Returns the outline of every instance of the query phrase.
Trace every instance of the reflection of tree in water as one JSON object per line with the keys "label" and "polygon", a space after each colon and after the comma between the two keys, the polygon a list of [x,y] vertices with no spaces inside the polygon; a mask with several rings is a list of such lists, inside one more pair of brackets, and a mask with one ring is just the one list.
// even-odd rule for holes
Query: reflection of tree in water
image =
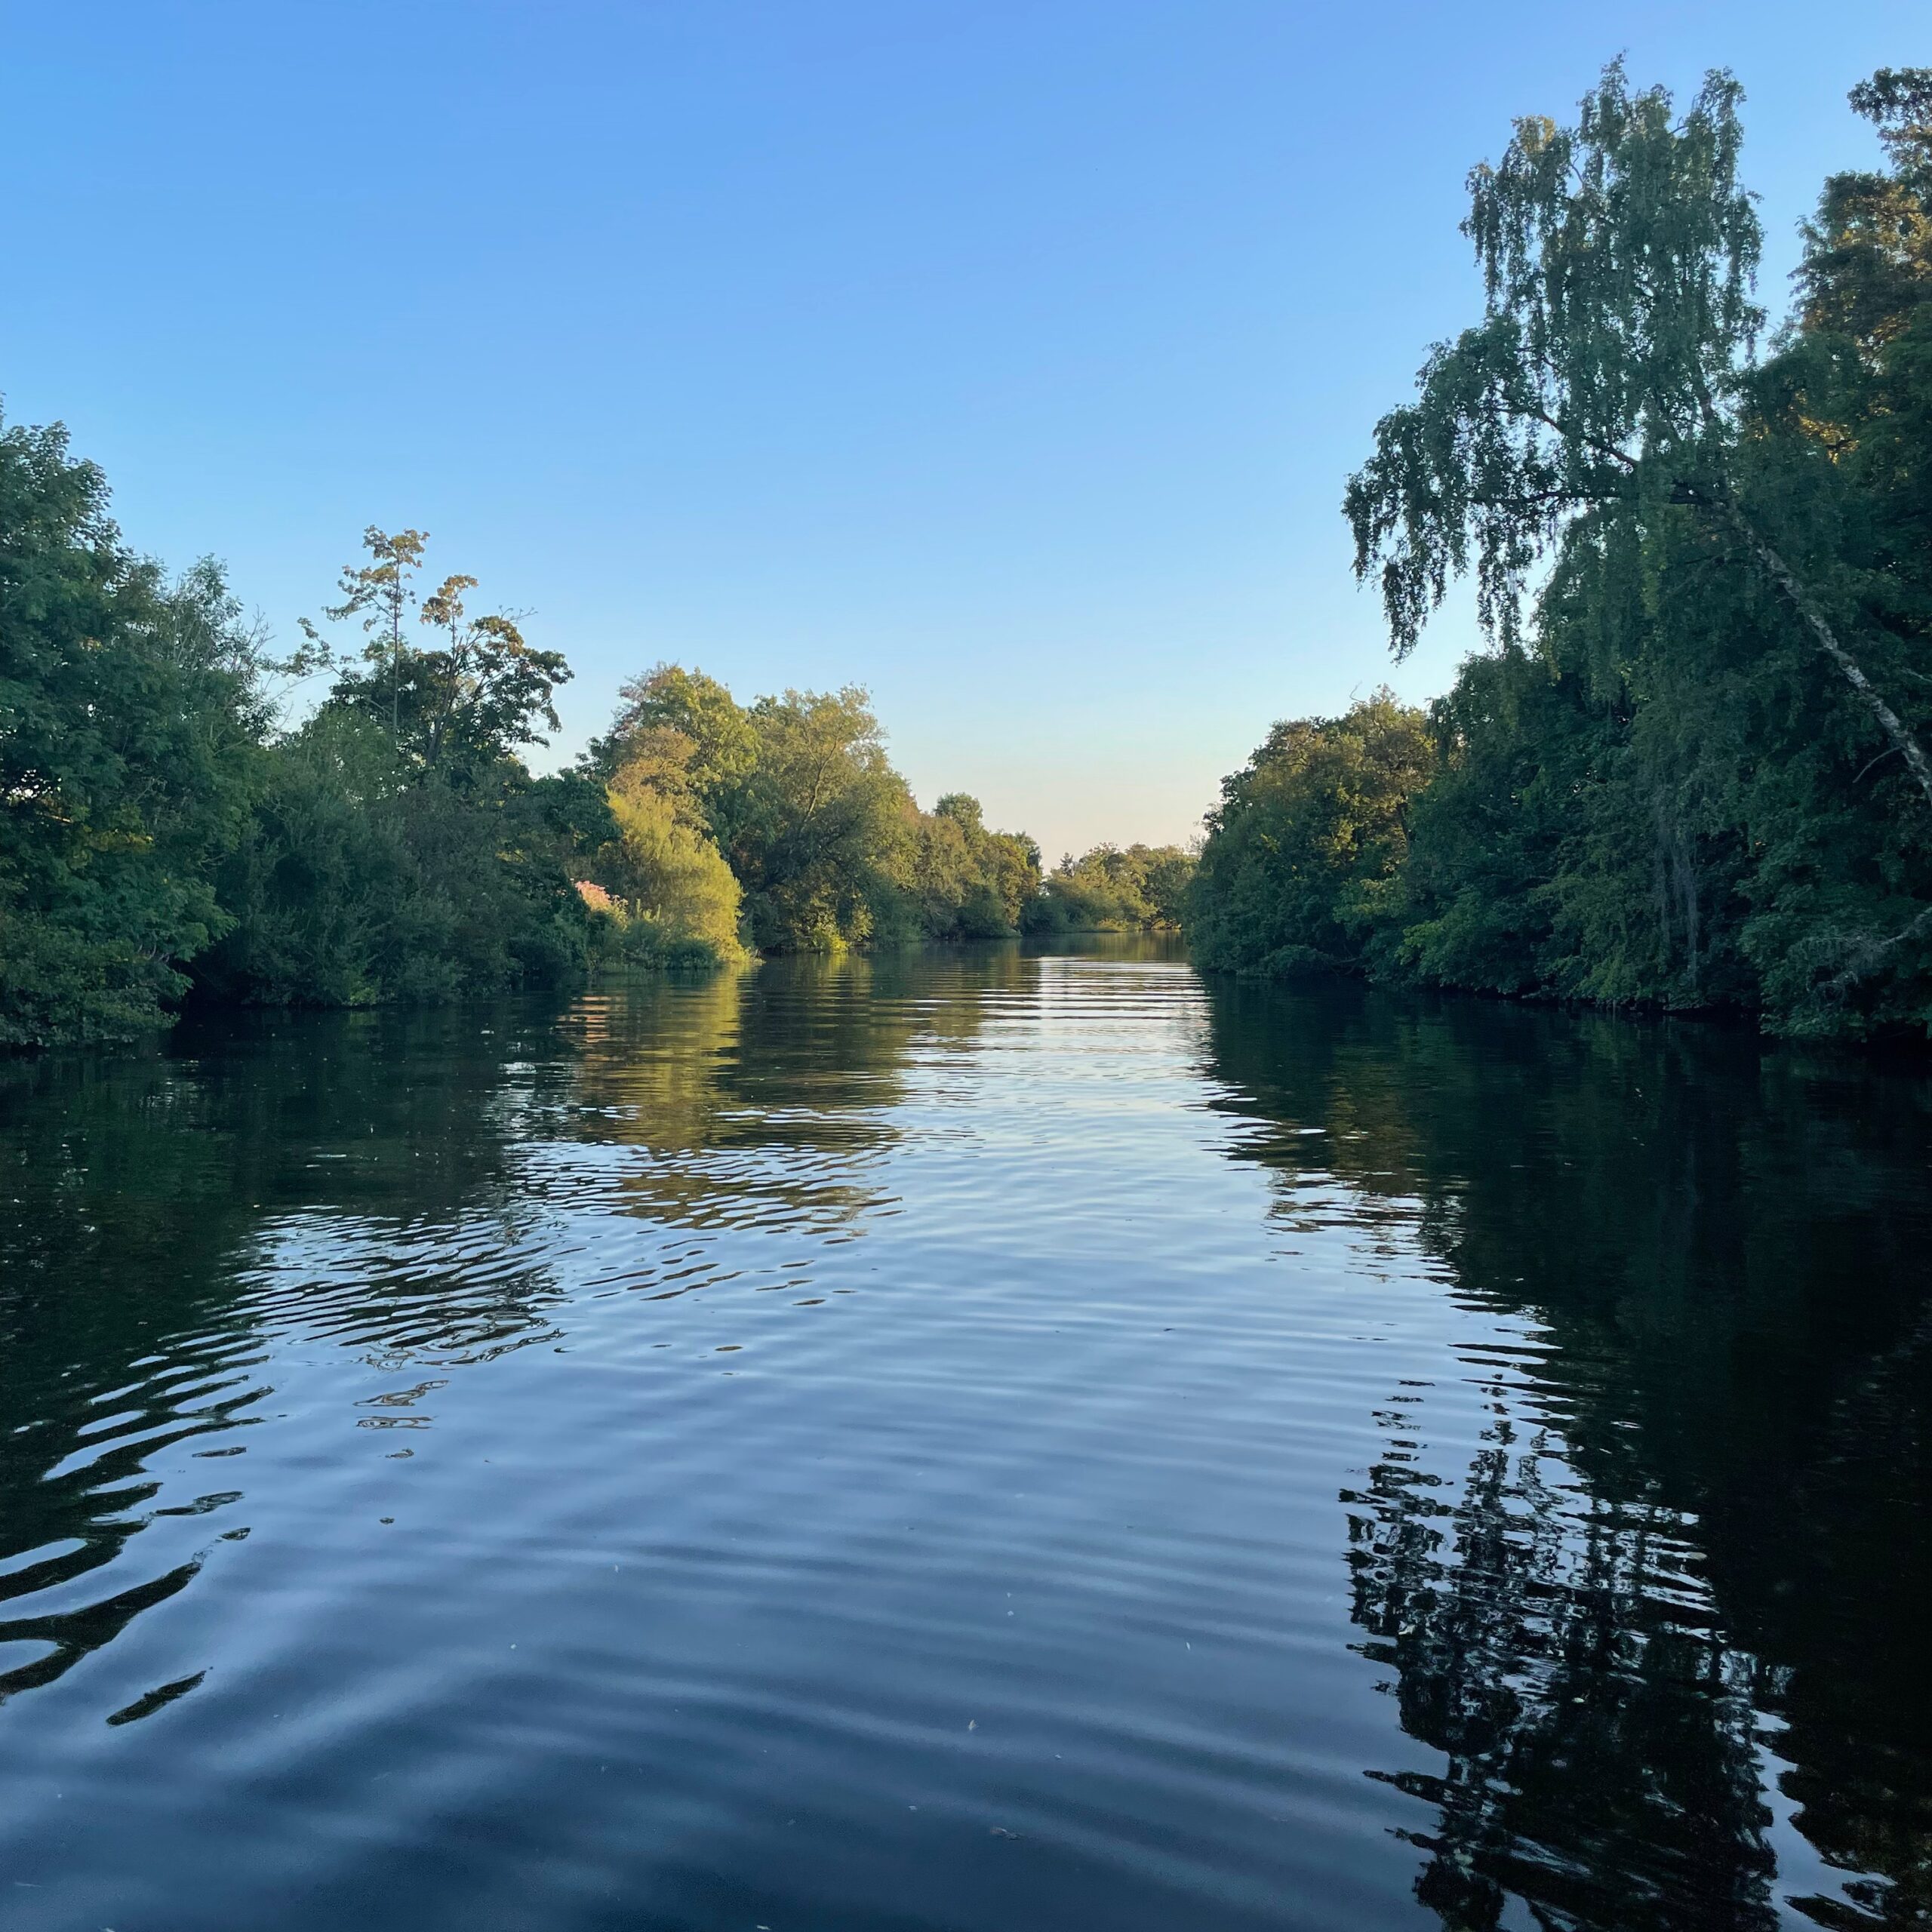
{"label": "reflection of tree in water", "polygon": [[[561,1269],[555,1233],[577,1210],[645,1220],[672,1272],[678,1237],[752,1228],[848,1238],[866,1210],[883,1204],[875,1168],[915,1043],[944,1049],[973,1038],[981,996],[1021,971],[1010,951],[934,964],[804,961],[752,974],[589,996],[563,1014],[514,1003],[454,1012],[267,1017],[180,1030],[165,1054],[114,1059],[74,1055],[0,1069],[0,1695],[51,1681],[189,1582],[221,1535],[238,1535],[238,1455],[266,1389],[261,1370],[269,1349],[292,1342],[342,1349],[397,1382],[356,1404],[358,1426],[406,1430],[451,1371],[555,1336],[561,1306],[583,1284]],[[198,1484],[150,1472],[169,1446],[192,1441]]]}
{"label": "reflection of tree in water", "polygon": [[1390,1781],[1439,1807],[1439,1824],[1415,1838],[1428,1854],[1417,1895],[1454,1927],[1498,1926],[1512,1894],[1547,1927],[1770,1927],[1772,1869],[1753,1734],[1753,1705],[1763,1690],[1753,1660],[1727,1644],[1692,1574],[1696,1559],[1670,1512],[1577,1502],[1567,1468],[1544,1437],[1521,1438],[1503,1403],[1457,1495],[1446,1502],[1401,1444],[1426,1419],[1426,1403],[1391,1412],[1392,1445],[1362,1494],[1349,1494],[1354,1616],[1369,1635],[1363,1654],[1392,1669],[1404,1730],[1445,1755],[1439,1774],[1397,1774]]}
{"label": "reflection of tree in water", "polygon": [[772,961],[749,973],[596,993],[577,1003],[565,1023],[574,1051],[540,1091],[560,1136],[639,1149],[648,1158],[626,1164],[620,1186],[626,1212],[692,1231],[783,1228],[822,1236],[853,1228],[866,1212],[887,1206],[877,1159],[898,1137],[891,1115],[905,1098],[909,1057],[921,1044],[966,1045],[978,1034],[986,993],[1018,984],[1025,968],[1015,948],[904,960],[854,955]]}
{"label": "reflection of tree in water", "polygon": [[774,1022],[774,980],[794,983],[807,968],[789,961],[748,974],[716,976],[692,986],[669,985],[589,996],[572,1009],[578,1057],[564,1072],[564,1133],[570,1137],[635,1149],[643,1157],[624,1164],[620,1201],[626,1213],[694,1230],[789,1226],[823,1233],[857,1219],[877,1198],[864,1179],[866,1159],[891,1137],[883,1116],[905,1039],[888,1042],[835,1002],[832,1019],[792,1032]]}
{"label": "reflection of tree in water", "polygon": [[[1487,1435],[1466,1471],[1429,1466],[1427,1392],[1407,1389],[1385,1417],[1388,1446],[1350,1508],[1355,1608],[1413,1734],[1447,1758],[1437,1778],[1396,1780],[1438,1807],[1422,1887],[1448,1924],[1513,1924],[1504,1900],[1549,1926],[1752,1925],[1774,1922],[1785,1893],[1773,1871],[1761,1781],[1774,1777],[1838,1881],[1835,1896],[1791,1901],[1826,1924],[1920,1924],[1932,1910],[1932,1686],[1924,1634],[1932,1598],[1932,1334],[1924,1256],[1932,1229],[1932,1094],[1925,1080],[1843,1057],[1814,1060],[1712,1030],[1542,1015],[1469,1001],[1393,1002],[1344,988],[1297,996],[1224,987],[1213,994],[1213,1072],[1238,1092],[1232,1110],[1278,1124],[1249,1134],[1244,1151],[1282,1174],[1288,1225],[1318,1218],[1329,1179],[1351,1198],[1344,1219],[1397,1223],[1451,1266],[1454,1297],[1526,1328],[1522,1348],[1476,1365],[1491,1407]],[[1784,1729],[1756,1740],[1753,1706]]]}
{"label": "reflection of tree in water", "polygon": [[[60,1056],[0,1069],[0,1694],[51,1680],[189,1581],[226,1524],[245,1431],[266,1390],[257,1370],[271,1337],[292,1334],[335,1342],[380,1366],[470,1359],[543,1333],[558,1289],[541,1265],[505,1263],[520,1227],[503,1129],[503,1055],[451,1015],[280,1019],[204,1035],[185,1028],[165,1057]],[[202,1515],[211,1519],[190,1555],[118,1567],[91,1587],[144,1527]],[[171,1444],[206,1437],[200,1494],[166,1501],[150,1464]],[[475,1279],[454,1283],[426,1262],[457,1229],[480,1259]]]}

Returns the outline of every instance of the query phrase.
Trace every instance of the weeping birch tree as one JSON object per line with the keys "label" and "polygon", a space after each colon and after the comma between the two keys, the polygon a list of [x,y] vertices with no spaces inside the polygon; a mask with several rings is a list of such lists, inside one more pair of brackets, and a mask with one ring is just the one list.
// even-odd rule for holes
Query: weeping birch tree
{"label": "weeping birch tree", "polygon": [[1501,162],[1473,171],[1466,223],[1485,282],[1482,319],[1432,353],[1420,375],[1417,398],[1378,424],[1374,452],[1346,494],[1358,579],[1378,580],[1395,654],[1406,656],[1452,580],[1473,574],[1483,629],[1506,649],[1518,643],[1532,575],[1586,543],[1641,572],[1647,535],[1687,515],[1764,586],[1854,697],[1884,753],[1898,756],[1927,804],[1932,806],[1932,760],[1869,670],[1854,598],[1791,561],[1743,481],[1744,413],[1765,315],[1752,297],[1762,235],[1751,195],[1739,183],[1740,88],[1727,72],[1711,73],[1681,118],[1664,89],[1631,90],[1620,62],[1607,68],[1569,128],[1541,117],[1521,119]]}

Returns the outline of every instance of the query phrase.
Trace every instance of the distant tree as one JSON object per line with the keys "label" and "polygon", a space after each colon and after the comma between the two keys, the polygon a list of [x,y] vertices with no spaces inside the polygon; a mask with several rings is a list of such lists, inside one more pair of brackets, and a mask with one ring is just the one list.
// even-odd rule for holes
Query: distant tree
{"label": "distant tree", "polygon": [[[709,835],[743,887],[743,928],[747,943],[764,952],[1011,936],[1039,895],[1039,854],[1030,838],[988,829],[978,801],[961,792],[943,795],[932,812],[922,812],[890,760],[866,692],[852,687],[834,693],[789,691],[742,706],[720,681],[684,666],[662,663],[621,687],[621,706],[609,731],[592,745],[580,769],[608,783],[620,818],[619,789],[649,792],[654,814],[667,804],[676,823]],[[620,867],[601,870],[599,881],[623,897]]]}
{"label": "distant tree", "polygon": [[967,793],[953,792],[941,795],[933,807],[933,817],[952,821],[971,835],[984,832],[983,808],[977,798]]}
{"label": "distant tree", "polygon": [[661,662],[648,672],[629,680],[620,688],[620,706],[610,731],[592,746],[589,761],[608,777],[632,755],[633,742],[643,732],[675,731],[688,740],[691,748],[688,764],[689,780],[700,795],[715,804],[728,788],[743,783],[758,761],[757,735],[749,718],[724,685],[702,672]]}
{"label": "distant tree", "polygon": [[438,636],[436,645],[422,649],[405,642],[405,617],[417,599],[412,582],[428,540],[413,528],[391,536],[371,525],[364,541],[374,561],[343,572],[343,601],[325,613],[333,622],[358,618],[370,638],[361,654],[365,669],[337,659],[315,625],[304,622],[311,662],[336,664],[339,674],[329,700],[386,719],[397,755],[408,769],[471,784],[530,744],[543,742],[542,730],[559,728],[552,693],[571,675],[562,654],[530,646],[516,617],[503,612],[471,616],[464,600],[478,580],[452,574],[420,602],[420,620]]}
{"label": "distant tree", "polygon": [[1296,719],[1277,724],[1244,768],[1223,781],[1222,801],[1211,814],[1192,887],[1189,934],[1195,958],[1205,967],[1280,975],[1309,967],[1358,971],[1371,963],[1374,940],[1396,909],[1408,847],[1408,808],[1433,776],[1438,753],[1426,716],[1382,691],[1338,718]]}
{"label": "distant tree", "polygon": [[871,902],[877,881],[891,870],[903,836],[907,789],[886,756],[881,729],[863,689],[851,686],[834,694],[793,691],[760,699],[749,712],[757,752],[728,824],[728,854],[745,887],[754,939],[761,946],[832,946],[869,936]]}
{"label": "distant tree", "polygon": [[421,620],[440,632],[443,641],[435,648],[409,654],[418,752],[426,768],[472,772],[488,768],[531,744],[543,742],[539,722],[552,732],[561,728],[551,694],[572,675],[561,653],[530,647],[515,618],[501,613],[469,617],[462,593],[478,586],[475,578],[460,575],[450,577],[422,603]]}
{"label": "distant tree", "polygon": [[[371,663],[389,665],[388,695],[392,739],[399,745],[405,614],[416,601],[412,580],[420,566],[428,535],[412,528],[390,535],[372,525],[365,529],[363,544],[374,560],[367,566],[345,565],[340,580],[342,602],[325,609],[330,622],[357,621],[370,639],[363,654]],[[300,625],[311,649],[310,663],[332,663],[334,654],[315,625],[306,618]]]}
{"label": "distant tree", "polygon": [[571,675],[561,654],[531,648],[510,615],[470,615],[465,601],[476,580],[454,574],[420,601],[419,620],[437,641],[426,649],[409,642],[406,628],[426,538],[414,529],[390,535],[372,527],[365,534],[371,563],[346,569],[332,621],[358,619],[368,640],[359,654],[338,655],[315,625],[305,623],[305,665],[330,664],[338,673],[329,697],[312,718],[268,747],[261,767],[251,838],[226,866],[220,884],[235,924],[196,968],[208,996],[261,1004],[342,1005],[386,1001],[432,1001],[518,985],[564,982],[585,963],[589,918],[573,882],[614,832],[602,789],[561,779],[533,780],[517,754],[558,724],[551,693]]}
{"label": "distant tree", "polygon": [[[967,793],[943,794],[931,813],[918,812],[908,796],[905,808],[906,832],[888,874],[912,903],[915,917],[900,937],[971,940],[1012,936],[1040,888],[1038,848],[1025,835],[993,832],[986,826],[980,801]],[[894,926],[892,907],[875,903],[875,924],[881,931]]]}
{"label": "distant tree", "polygon": [[741,889],[728,864],[689,808],[689,790],[669,783],[663,741],[677,734],[663,732],[655,759],[634,758],[614,777],[607,795],[618,838],[608,872],[629,924],[641,929],[632,937],[645,940],[644,949],[653,960],[692,957],[692,949],[701,949],[708,964],[738,957]]}
{"label": "distant tree", "polygon": [[1159,928],[1179,928],[1186,921],[1192,884],[1198,868],[1196,854],[1181,847],[1168,846],[1157,848],[1134,848],[1132,851],[1146,854],[1141,860],[1143,894],[1149,907],[1152,924]]}
{"label": "distant tree", "polygon": [[1044,880],[1044,891],[1029,909],[1025,923],[1029,931],[1042,933],[1090,931],[1135,931],[1177,928],[1183,922],[1195,860],[1192,854],[1178,846],[1152,848],[1140,843],[1124,848],[1107,842],[1077,857],[1068,854]]}

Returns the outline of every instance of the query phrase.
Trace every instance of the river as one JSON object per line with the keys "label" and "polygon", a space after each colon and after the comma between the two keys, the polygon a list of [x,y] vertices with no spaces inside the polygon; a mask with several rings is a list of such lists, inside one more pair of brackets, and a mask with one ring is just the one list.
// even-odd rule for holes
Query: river
{"label": "river", "polygon": [[1098,1932],[1924,1924],[1932,1897],[1932,1080],[1923,1067],[1768,1045],[1727,1029],[1374,994],[1211,984],[1160,946],[1124,941],[1041,955],[1008,947],[766,965],[704,983],[604,986],[567,1004],[186,1023],[162,1050],[0,1065],[0,1921],[21,1932]]}

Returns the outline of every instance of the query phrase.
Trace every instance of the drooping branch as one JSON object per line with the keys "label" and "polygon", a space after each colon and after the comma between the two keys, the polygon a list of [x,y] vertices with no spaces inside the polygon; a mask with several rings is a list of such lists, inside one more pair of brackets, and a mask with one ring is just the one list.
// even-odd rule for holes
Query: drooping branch
{"label": "drooping branch", "polygon": [[1699,506],[1739,540],[1865,708],[1932,806],[1932,758],[1881,694],[1812,594],[1738,506],[1731,481],[1740,432],[1733,408],[1764,317],[1750,297],[1761,234],[1751,198],[1737,179],[1739,89],[1728,74],[1712,73],[1680,122],[1663,91],[1630,91],[1619,63],[1608,69],[1571,130],[1539,119],[1522,121],[1502,163],[1475,170],[1466,232],[1475,242],[1487,290],[1484,321],[1431,353],[1414,402],[1378,424],[1374,457],[1351,481],[1344,507],[1355,532],[1358,579],[1379,568],[1392,648],[1404,656],[1454,576],[1475,565],[1481,623],[1509,641],[1527,571],[1564,540],[1569,515],[1628,494],[1641,515],[1646,476],[1655,474],[1676,500]]}

